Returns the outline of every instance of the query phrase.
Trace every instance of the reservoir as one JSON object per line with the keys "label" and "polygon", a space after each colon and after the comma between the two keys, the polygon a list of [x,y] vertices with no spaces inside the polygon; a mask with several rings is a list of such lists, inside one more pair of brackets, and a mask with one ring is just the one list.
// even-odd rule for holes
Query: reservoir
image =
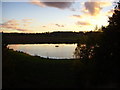
{"label": "reservoir", "polygon": [[19,51],[29,54],[33,56],[38,56],[46,58],[57,59],[70,59],[74,58],[74,53],[75,49],[77,46],[77,44],[11,44],[7,46],[9,49],[13,49],[15,51]]}

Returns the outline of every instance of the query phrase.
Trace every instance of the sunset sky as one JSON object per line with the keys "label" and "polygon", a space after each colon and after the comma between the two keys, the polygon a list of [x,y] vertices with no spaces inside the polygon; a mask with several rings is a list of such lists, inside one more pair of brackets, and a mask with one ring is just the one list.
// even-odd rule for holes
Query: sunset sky
{"label": "sunset sky", "polygon": [[44,32],[63,31],[77,31],[75,32],[82,31],[90,31],[95,29],[96,25],[99,27],[104,26],[108,24],[108,16],[111,16],[113,12],[114,6],[115,8],[115,4],[114,2],[119,0],[2,0],[1,4],[2,8],[2,18],[0,26],[0,33],[1,31],[6,32],[10,32],[29,33],[39,33]]}

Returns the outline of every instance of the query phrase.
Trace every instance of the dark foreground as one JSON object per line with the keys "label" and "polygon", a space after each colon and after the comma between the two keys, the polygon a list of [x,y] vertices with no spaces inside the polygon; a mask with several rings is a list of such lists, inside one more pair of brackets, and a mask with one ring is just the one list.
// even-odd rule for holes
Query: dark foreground
{"label": "dark foreground", "polygon": [[[17,52],[12,50],[6,49],[8,48],[3,48],[3,90],[5,89],[22,88],[114,88],[118,87],[118,83],[111,81],[111,78],[108,76],[104,76],[104,74],[105,73],[101,72],[101,75],[97,73],[97,71],[94,60],[92,61],[87,62],[83,62],[79,60],[54,60],[41,58],[37,56],[31,56],[27,54],[21,52]],[[102,74],[102,79],[101,77]],[[105,78],[108,77],[110,78]]]}

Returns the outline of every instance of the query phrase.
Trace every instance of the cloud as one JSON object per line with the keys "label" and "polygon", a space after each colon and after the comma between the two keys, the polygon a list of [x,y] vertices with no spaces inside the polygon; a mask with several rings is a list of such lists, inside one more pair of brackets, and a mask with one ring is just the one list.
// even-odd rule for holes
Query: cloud
{"label": "cloud", "polygon": [[75,25],[92,25],[90,23],[81,21],[79,21],[75,23],[77,24]]}
{"label": "cloud", "polygon": [[4,28],[15,29],[19,31],[27,31],[29,26],[31,22],[30,23],[30,19],[16,20],[12,19],[14,20],[10,20],[2,24],[3,29]]}
{"label": "cloud", "polygon": [[19,31],[26,31],[28,30],[22,29],[16,29]]}
{"label": "cloud", "polygon": [[69,9],[72,11],[76,11],[76,9],[74,8]]}
{"label": "cloud", "polygon": [[106,2],[100,2],[100,6],[103,7],[105,7],[112,6],[112,2],[108,2],[110,1]]}
{"label": "cloud", "polygon": [[72,15],[72,17],[78,18],[82,18],[82,16],[80,15]]}
{"label": "cloud", "polygon": [[74,2],[43,2],[40,0],[31,0],[30,4],[31,3],[35,5],[37,5],[41,7],[48,7],[46,6],[51,7],[62,9],[65,9],[70,8],[73,3]]}
{"label": "cloud", "polygon": [[31,23],[32,19],[22,19],[22,21],[27,23]]}
{"label": "cloud", "polygon": [[43,26],[41,27],[45,27],[47,26]]}
{"label": "cloud", "polygon": [[95,15],[99,13],[101,9],[100,4],[97,2],[85,2],[84,4],[85,6],[85,10],[91,15]]}
{"label": "cloud", "polygon": [[110,2],[101,2],[98,1],[94,2],[85,2],[84,4],[84,8],[85,6],[84,12],[86,12],[93,16],[94,16],[98,15],[103,8],[104,7],[111,6],[113,4]]}
{"label": "cloud", "polygon": [[43,5],[42,2],[39,1],[41,0],[31,0],[30,3],[36,5],[43,7],[44,7],[44,3]]}
{"label": "cloud", "polygon": [[107,12],[106,13],[107,16],[112,16],[114,12],[113,8],[112,10],[111,10]]}
{"label": "cloud", "polygon": [[64,25],[54,24],[59,27],[64,27]]}
{"label": "cloud", "polygon": [[19,25],[19,24],[18,20],[10,20],[2,24],[2,27],[8,28],[17,29],[17,28]]}
{"label": "cloud", "polygon": [[107,2],[104,1],[100,2],[101,1],[97,1],[91,2],[93,1],[89,0],[89,2],[85,2],[81,4],[83,6],[82,10],[84,11],[80,14],[74,14],[71,16],[69,17],[71,17],[78,20],[79,21],[75,22],[75,24],[83,27],[89,26],[94,27],[92,26],[98,25],[99,27],[103,25],[108,25],[108,16],[111,16],[113,12],[113,10],[109,11],[105,10],[107,11],[102,11],[103,8],[104,10],[104,8],[112,5],[112,3],[110,2],[105,1]]}

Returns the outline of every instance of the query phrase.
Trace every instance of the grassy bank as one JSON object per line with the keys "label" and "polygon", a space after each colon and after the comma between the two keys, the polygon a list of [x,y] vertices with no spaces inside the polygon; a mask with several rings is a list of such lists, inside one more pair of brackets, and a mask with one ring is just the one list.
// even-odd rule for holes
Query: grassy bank
{"label": "grassy bank", "polygon": [[18,52],[4,48],[3,49],[3,89],[6,88],[72,88],[70,87],[74,88],[81,87],[79,88],[86,87],[91,87],[93,86],[91,82],[95,81],[94,80],[94,71],[92,63],[84,63],[79,60],[60,60],[46,59],[35,56],[31,56],[27,54],[20,52]]}

